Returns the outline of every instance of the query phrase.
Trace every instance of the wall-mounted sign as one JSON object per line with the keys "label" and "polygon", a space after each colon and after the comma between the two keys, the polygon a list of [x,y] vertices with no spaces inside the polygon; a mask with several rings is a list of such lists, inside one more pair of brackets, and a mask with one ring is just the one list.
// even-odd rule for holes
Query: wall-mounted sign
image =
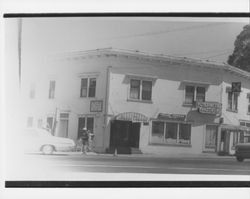
{"label": "wall-mounted sign", "polygon": [[159,113],[157,119],[166,120],[182,121],[185,121],[186,117],[186,115],[180,114],[169,114]]}
{"label": "wall-mounted sign", "polygon": [[241,92],[241,82],[232,82],[232,92]]}
{"label": "wall-mounted sign", "polygon": [[90,112],[102,112],[103,106],[103,101],[101,100],[92,100],[90,103]]}
{"label": "wall-mounted sign", "polygon": [[202,113],[207,114],[220,115],[221,113],[222,108],[222,104],[217,102],[197,102],[197,107],[199,112]]}

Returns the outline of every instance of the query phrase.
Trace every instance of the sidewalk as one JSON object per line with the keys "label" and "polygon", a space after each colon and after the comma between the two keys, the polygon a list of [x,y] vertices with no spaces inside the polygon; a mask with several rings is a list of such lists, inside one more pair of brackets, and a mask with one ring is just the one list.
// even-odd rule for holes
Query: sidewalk
{"label": "sidewalk", "polygon": [[[215,153],[211,153],[193,154],[145,154],[147,153],[141,154],[117,154],[117,155],[105,153],[101,153],[89,152],[85,154],[83,154],[80,152],[66,152],[63,154],[70,155],[80,155],[85,156],[83,155],[92,156],[100,156],[119,157],[130,157],[147,158],[145,157],[152,158],[181,158],[183,159],[188,158],[193,159],[197,158],[214,159],[235,159],[235,156],[220,156]],[[62,154],[60,153],[55,153],[58,154]]]}

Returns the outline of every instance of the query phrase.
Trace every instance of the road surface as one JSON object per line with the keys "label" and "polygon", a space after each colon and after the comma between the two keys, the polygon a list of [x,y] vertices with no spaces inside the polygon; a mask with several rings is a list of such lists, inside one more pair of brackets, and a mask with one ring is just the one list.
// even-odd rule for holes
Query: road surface
{"label": "road surface", "polygon": [[216,175],[217,177],[221,175],[240,175],[250,179],[250,160],[246,160],[243,162],[237,162],[234,157],[207,156],[195,157],[184,156],[178,157],[157,157],[141,155],[120,155],[116,156],[101,154],[103,155],[83,155],[79,153],[74,153],[72,154],[61,154],[47,155],[35,154],[27,155],[17,164],[12,164],[16,166],[8,172],[13,176],[9,179],[15,179],[15,177],[22,180],[27,178],[29,180],[34,178],[37,179],[44,179],[56,177],[63,177],[67,176],[69,180],[75,179],[77,177],[78,180],[89,175],[94,176],[93,174],[103,174],[102,177],[106,178],[111,176],[111,174],[132,174],[132,176],[136,176],[140,174],[183,174]]}

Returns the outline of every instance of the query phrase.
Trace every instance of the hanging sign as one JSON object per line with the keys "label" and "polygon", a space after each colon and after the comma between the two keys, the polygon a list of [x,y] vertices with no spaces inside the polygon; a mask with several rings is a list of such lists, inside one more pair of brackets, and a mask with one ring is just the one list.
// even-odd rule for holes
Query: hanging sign
{"label": "hanging sign", "polygon": [[241,92],[241,82],[232,82],[232,92]]}
{"label": "hanging sign", "polygon": [[102,112],[103,105],[103,101],[101,100],[92,100],[90,103],[90,112]]}
{"label": "hanging sign", "polygon": [[222,106],[223,105],[217,102],[197,102],[197,107],[199,112],[204,114],[208,114],[219,115],[221,114]]}

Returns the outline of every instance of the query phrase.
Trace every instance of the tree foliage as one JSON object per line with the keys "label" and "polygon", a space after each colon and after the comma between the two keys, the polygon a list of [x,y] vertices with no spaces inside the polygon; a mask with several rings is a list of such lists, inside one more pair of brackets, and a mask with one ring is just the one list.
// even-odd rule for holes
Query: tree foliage
{"label": "tree foliage", "polygon": [[242,31],[237,37],[234,44],[234,49],[233,54],[229,56],[228,60],[228,64],[229,64],[236,67],[250,72],[250,25],[245,25],[247,26],[244,26]]}

